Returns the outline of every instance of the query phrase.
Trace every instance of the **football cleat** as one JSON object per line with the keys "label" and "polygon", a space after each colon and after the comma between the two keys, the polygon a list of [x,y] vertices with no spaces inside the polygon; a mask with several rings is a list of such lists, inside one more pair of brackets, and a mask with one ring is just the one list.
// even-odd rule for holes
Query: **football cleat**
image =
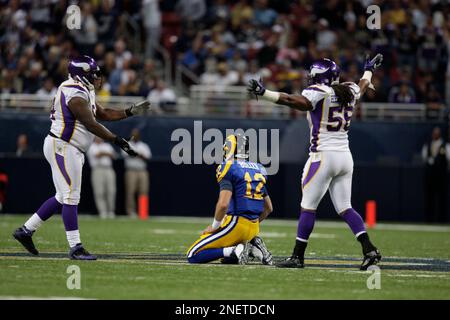
{"label": "football cleat", "polygon": [[233,257],[237,258],[238,262],[238,264],[243,265],[247,264],[248,262],[248,260],[250,245],[249,243],[241,244],[243,243],[239,244],[234,248],[234,249],[231,255],[231,257]]}
{"label": "football cleat", "polygon": [[38,255],[39,253],[37,249],[36,249],[32,239],[32,236],[34,232],[29,230],[24,226],[22,226],[14,231],[13,236],[16,240],[20,242],[27,251],[34,255]]}
{"label": "football cleat", "polygon": [[380,261],[382,257],[379,250],[377,249],[374,250],[369,252],[364,255],[363,261],[359,269],[364,271],[367,270],[369,266],[374,265],[375,265]]}
{"label": "football cleat", "polygon": [[69,258],[72,260],[97,260],[97,258],[96,256],[91,254],[86,250],[84,248],[82,245],[83,244],[77,244],[77,245],[71,248],[69,252]]}
{"label": "football cleat", "polygon": [[304,268],[304,259],[297,256],[290,256],[292,257],[288,258],[287,259],[276,264],[276,267],[283,268]]}
{"label": "football cleat", "polygon": [[251,246],[249,254],[250,257],[254,257],[258,259],[265,265],[272,265],[273,263],[273,259],[272,255],[268,249],[267,248],[264,242],[261,237],[255,236],[250,242]]}

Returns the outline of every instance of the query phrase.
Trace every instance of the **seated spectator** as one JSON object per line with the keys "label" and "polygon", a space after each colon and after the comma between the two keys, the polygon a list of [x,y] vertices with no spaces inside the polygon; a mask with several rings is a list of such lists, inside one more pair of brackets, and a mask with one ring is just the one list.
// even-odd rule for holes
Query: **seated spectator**
{"label": "seated spectator", "polygon": [[158,80],[155,88],[151,90],[147,98],[152,104],[152,110],[154,106],[155,111],[162,110],[166,112],[174,112],[176,107],[176,94],[172,89],[167,87],[163,80]]}
{"label": "seated spectator", "polygon": [[257,25],[261,25],[267,27],[271,26],[275,21],[277,18],[277,13],[272,9],[268,7],[268,1],[266,0],[256,0],[254,6],[255,6],[254,15],[254,20]]}
{"label": "seated spectator", "polygon": [[36,93],[42,85],[42,63],[40,62],[35,62],[33,63],[32,63],[30,71],[27,73],[23,81],[23,92],[26,93]]}
{"label": "seated spectator", "polygon": [[416,97],[414,89],[406,83],[404,82],[403,82],[398,85],[393,87],[390,91],[388,101],[394,103],[415,103],[416,101]]}
{"label": "seated spectator", "polygon": [[217,71],[217,63],[215,59],[207,59],[205,63],[205,71],[200,77],[200,83],[206,85],[212,85],[217,84],[217,83],[219,79],[219,75]]}
{"label": "seated spectator", "polygon": [[49,77],[47,77],[44,81],[43,87],[39,89],[36,94],[40,97],[43,98],[50,100],[54,97],[57,91],[57,89],[54,85],[53,80]]}
{"label": "seated spectator", "polygon": [[31,154],[32,154],[31,148],[29,148],[28,142],[28,138],[26,134],[20,134],[17,138],[17,143],[16,156],[19,157],[27,156]]}

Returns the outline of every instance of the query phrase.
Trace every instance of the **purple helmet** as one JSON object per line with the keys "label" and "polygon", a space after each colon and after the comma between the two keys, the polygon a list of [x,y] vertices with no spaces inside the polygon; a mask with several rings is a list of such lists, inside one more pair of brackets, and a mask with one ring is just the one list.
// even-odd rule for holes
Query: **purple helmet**
{"label": "purple helmet", "polygon": [[329,59],[325,58],[315,62],[311,65],[308,80],[309,85],[318,84],[322,84],[330,86],[331,85],[339,82],[340,69],[335,62]]}
{"label": "purple helmet", "polygon": [[81,82],[85,85],[91,90],[95,89],[94,88],[94,79],[101,79],[101,74],[100,69],[98,65],[94,59],[85,55],[71,60],[68,66],[68,71],[70,78]]}

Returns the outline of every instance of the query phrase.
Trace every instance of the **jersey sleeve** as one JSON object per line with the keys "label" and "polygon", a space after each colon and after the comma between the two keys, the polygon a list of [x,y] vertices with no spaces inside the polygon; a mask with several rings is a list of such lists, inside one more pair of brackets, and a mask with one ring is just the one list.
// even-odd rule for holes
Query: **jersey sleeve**
{"label": "jersey sleeve", "polygon": [[62,91],[65,95],[66,103],[68,103],[72,98],[77,97],[84,99],[82,100],[90,101],[89,93],[83,87],[75,85],[71,85],[73,86],[64,86],[62,87]]}
{"label": "jersey sleeve", "polygon": [[313,107],[313,111],[316,107],[317,103],[323,99],[328,93],[324,90],[315,85],[308,87],[302,91],[301,95],[303,96],[310,101]]}
{"label": "jersey sleeve", "polygon": [[232,181],[232,173],[233,169],[232,168],[233,163],[232,161],[223,162],[223,163],[217,167],[216,174],[216,178],[218,183],[225,179],[226,180]]}
{"label": "jersey sleeve", "polygon": [[224,190],[233,191],[233,186],[231,181],[226,179],[222,179],[219,183],[220,189],[220,191]]}

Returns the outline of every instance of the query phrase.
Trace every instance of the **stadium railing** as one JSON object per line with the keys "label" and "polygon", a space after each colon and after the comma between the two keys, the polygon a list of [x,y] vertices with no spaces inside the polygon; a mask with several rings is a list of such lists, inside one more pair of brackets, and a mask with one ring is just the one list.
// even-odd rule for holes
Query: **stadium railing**
{"label": "stadium railing", "polygon": [[[294,118],[304,116],[304,112],[295,112],[283,106],[275,106],[271,103],[261,100],[249,99],[245,86],[223,86],[219,84],[214,86],[208,85],[192,85],[190,88],[190,112],[199,114],[212,113],[224,115],[235,115],[249,117]],[[389,103],[361,103],[356,111],[358,115],[356,118],[364,119],[383,120],[425,120],[427,117],[427,108],[425,104]],[[444,110],[441,110],[435,118],[444,119]]]}
{"label": "stadium railing", "polygon": [[[225,86],[219,85],[191,85],[188,95],[178,97],[176,106],[171,114],[176,115],[189,115],[194,116],[211,115],[222,117],[268,118],[277,119],[300,118],[305,116],[305,112],[298,112],[283,106],[278,106],[264,100],[249,99],[245,86]],[[356,112],[355,119],[372,120],[427,120],[427,108],[425,104],[370,103],[361,103]],[[42,112],[50,109],[51,97],[32,94],[13,94],[1,93],[0,98],[0,110],[21,110]],[[122,109],[130,104],[140,101],[144,97],[128,96],[97,96],[98,102],[104,106],[113,109]],[[441,110],[432,118],[442,121],[445,117],[445,110]]]}
{"label": "stadium railing", "polygon": [[[2,93],[0,96],[0,110],[21,110],[42,112],[43,111],[49,111],[51,107],[52,98],[48,96],[43,96],[35,94],[12,94]],[[122,109],[132,103],[138,102],[142,100],[142,97],[128,96],[97,96],[98,102],[104,106],[113,109]]]}

